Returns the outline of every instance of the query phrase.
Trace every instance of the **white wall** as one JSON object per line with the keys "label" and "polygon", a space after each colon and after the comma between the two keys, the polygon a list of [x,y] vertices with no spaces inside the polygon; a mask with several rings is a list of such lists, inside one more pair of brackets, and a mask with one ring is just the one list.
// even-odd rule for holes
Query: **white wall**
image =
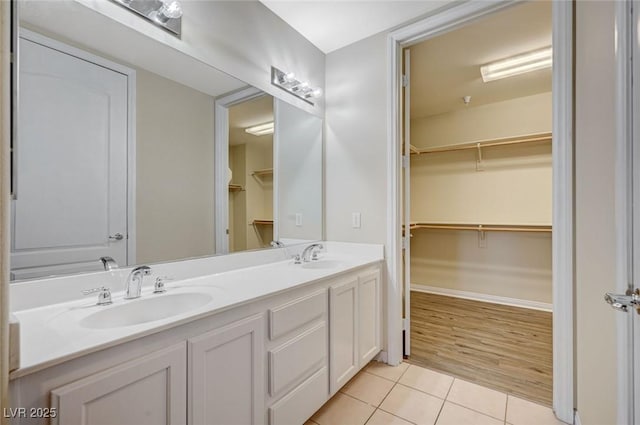
{"label": "white wall", "polygon": [[214,99],[209,96],[146,71],[137,70],[137,163],[136,186],[137,263],[158,262],[198,256],[214,254],[213,193],[214,163],[213,123]]}
{"label": "white wall", "polygon": [[[385,243],[387,228],[386,214],[387,120],[386,108],[387,64],[386,34],[379,34],[328,54],[326,60],[326,96],[325,159],[326,235],[329,240],[356,242]],[[352,212],[361,212],[361,229],[352,229]]]}
{"label": "white wall", "polygon": [[614,2],[600,1],[577,1],[576,6],[576,124],[575,164],[576,186],[575,190],[576,242],[576,350],[577,408],[583,425],[616,424],[616,383],[617,359],[615,331],[617,313],[603,301],[604,292],[615,290],[615,225],[614,204],[615,182],[614,51]]}

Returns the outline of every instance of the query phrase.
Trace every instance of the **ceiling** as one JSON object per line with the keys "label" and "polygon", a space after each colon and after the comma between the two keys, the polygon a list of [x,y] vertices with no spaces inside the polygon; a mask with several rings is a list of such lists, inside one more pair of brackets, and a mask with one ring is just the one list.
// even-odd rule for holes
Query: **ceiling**
{"label": "ceiling", "polygon": [[269,122],[274,120],[273,111],[273,97],[269,95],[265,95],[233,106],[229,109],[229,145],[238,145],[250,143],[271,143],[273,135],[256,136],[245,132],[245,128],[252,126]]}
{"label": "ceiling", "polygon": [[490,62],[551,45],[552,30],[551,9],[551,1],[532,1],[515,6],[482,19],[461,28],[410,47],[411,75],[411,117],[415,118],[435,115],[466,108],[462,99],[466,95],[472,96],[470,106],[476,106],[551,91],[551,69],[536,71],[486,83],[481,80],[480,66]]}
{"label": "ceiling", "polygon": [[266,6],[322,51],[328,53],[391,28],[436,9],[450,2],[446,0],[384,1],[364,1],[342,0],[325,1],[309,0],[259,0]]}

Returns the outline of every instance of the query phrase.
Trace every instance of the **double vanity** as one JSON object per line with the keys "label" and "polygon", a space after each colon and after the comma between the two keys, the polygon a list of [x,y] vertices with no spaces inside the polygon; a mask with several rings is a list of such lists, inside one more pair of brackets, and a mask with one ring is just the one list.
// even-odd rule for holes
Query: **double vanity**
{"label": "double vanity", "polygon": [[[148,275],[131,268],[12,284],[12,312],[20,323],[20,367],[11,373],[12,405],[27,408],[24,417],[15,417],[12,423],[19,424],[196,424],[302,424],[382,349],[382,246],[325,242],[322,247],[302,252],[306,245],[151,265]],[[126,290],[141,277],[143,282],[139,298],[126,299]],[[104,289],[83,297],[82,290],[109,287],[112,303],[105,302]],[[313,261],[312,250],[320,251]],[[28,415],[40,409],[41,415]]]}

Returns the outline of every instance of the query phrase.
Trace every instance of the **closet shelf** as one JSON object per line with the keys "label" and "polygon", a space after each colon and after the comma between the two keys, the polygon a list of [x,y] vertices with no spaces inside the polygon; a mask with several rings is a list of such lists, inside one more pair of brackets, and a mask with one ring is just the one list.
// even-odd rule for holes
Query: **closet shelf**
{"label": "closet shelf", "polygon": [[272,176],[273,174],[273,168],[268,169],[256,170],[252,172],[252,175],[260,177],[265,176]]}
{"label": "closet shelf", "polygon": [[251,224],[254,225],[273,225],[273,220],[271,219],[254,219]]}
{"label": "closet shelf", "polygon": [[484,231],[515,232],[530,232],[539,233],[552,232],[552,226],[548,225],[492,225],[462,224],[453,224],[431,223],[416,222],[410,224],[409,230],[426,229],[455,230],[470,230],[483,232]]}
{"label": "closet shelf", "polygon": [[244,189],[241,185],[235,184],[229,184],[228,187],[229,192],[236,192],[243,191]]}
{"label": "closet shelf", "polygon": [[475,149],[490,147],[506,146],[511,145],[538,143],[551,142],[552,138],[552,132],[545,133],[533,134],[507,138],[491,139],[465,143],[427,148],[415,148],[414,146],[410,146],[411,154],[417,154],[415,155],[434,153],[455,151]]}

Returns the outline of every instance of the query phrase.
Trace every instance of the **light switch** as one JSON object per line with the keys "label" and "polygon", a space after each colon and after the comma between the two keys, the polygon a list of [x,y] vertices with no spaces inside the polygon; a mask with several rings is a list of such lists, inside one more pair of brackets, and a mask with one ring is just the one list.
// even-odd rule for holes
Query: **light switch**
{"label": "light switch", "polygon": [[295,222],[297,227],[301,227],[302,225],[302,214],[300,213],[296,213],[295,216]]}
{"label": "light switch", "polygon": [[353,212],[355,213],[352,213],[352,228],[357,229],[361,228],[361,213],[357,212]]}

